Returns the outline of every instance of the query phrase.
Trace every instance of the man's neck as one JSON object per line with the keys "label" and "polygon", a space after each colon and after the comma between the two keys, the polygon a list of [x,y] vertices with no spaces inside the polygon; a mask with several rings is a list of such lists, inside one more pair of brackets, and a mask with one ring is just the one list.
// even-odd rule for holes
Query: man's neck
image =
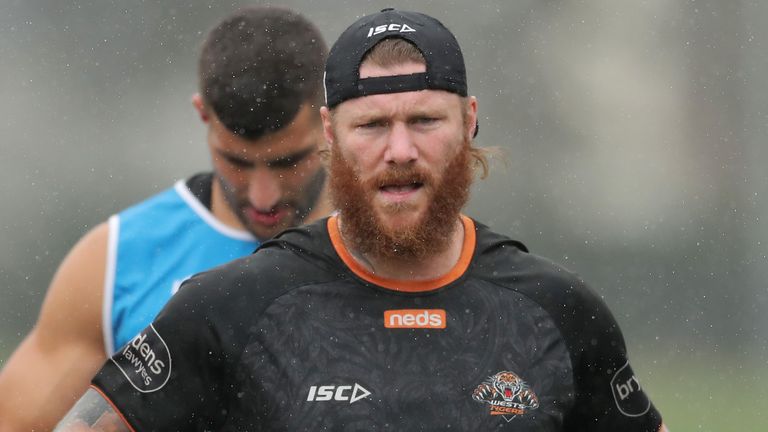
{"label": "man's neck", "polygon": [[326,181],[321,192],[310,211],[302,222],[302,224],[308,224],[314,222],[319,219],[329,216],[334,210],[329,196],[329,192]]}
{"label": "man's neck", "polygon": [[211,211],[215,218],[224,224],[232,228],[240,230],[245,230],[245,228],[226,200],[220,181],[214,175],[213,177],[211,195]]}
{"label": "man's neck", "polygon": [[344,245],[354,259],[370,273],[380,278],[399,280],[409,280],[413,281],[437,279],[449,273],[459,261],[464,243],[464,225],[458,217],[453,228],[449,234],[451,238],[447,249],[435,253],[417,261],[407,258],[399,259],[388,257],[382,257],[372,253],[360,253],[344,236],[343,221],[339,215],[339,228]]}

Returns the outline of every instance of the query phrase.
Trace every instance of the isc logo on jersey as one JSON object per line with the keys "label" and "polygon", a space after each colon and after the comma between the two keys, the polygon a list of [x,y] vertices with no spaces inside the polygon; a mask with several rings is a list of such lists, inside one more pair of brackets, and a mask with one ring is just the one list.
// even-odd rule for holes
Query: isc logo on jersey
{"label": "isc logo on jersey", "polygon": [[164,341],[151,324],[136,336],[110,359],[118,367],[134,388],[143,393],[149,393],[160,389],[169,380],[171,367],[171,360],[168,348]]}
{"label": "isc logo on jersey", "polygon": [[333,385],[311,386],[308,393],[307,402],[339,401],[353,403],[365,398],[371,394],[367,389],[356,383],[352,386],[348,385]]}
{"label": "isc logo on jersey", "polygon": [[367,36],[368,37],[386,32],[395,32],[402,33],[411,32],[415,32],[416,30],[406,24],[397,24],[394,23],[386,25],[381,25],[374,27],[369,28]]}
{"label": "isc logo on jersey", "polygon": [[445,310],[439,309],[406,309],[402,310],[388,310],[384,312],[384,326],[387,328],[414,328],[437,329],[442,329],[446,328],[446,314]]}

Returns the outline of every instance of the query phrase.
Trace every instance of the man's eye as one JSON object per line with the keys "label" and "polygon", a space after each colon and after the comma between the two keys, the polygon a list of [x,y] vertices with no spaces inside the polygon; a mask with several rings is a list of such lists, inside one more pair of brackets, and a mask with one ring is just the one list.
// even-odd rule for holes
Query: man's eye
{"label": "man's eye", "polygon": [[241,159],[229,157],[225,157],[225,160],[230,164],[236,167],[241,168],[248,168],[252,166],[252,162]]}
{"label": "man's eye", "polygon": [[438,121],[438,118],[432,117],[419,117],[414,120],[415,125],[416,124],[423,125],[427,125],[432,124]]}
{"label": "man's eye", "polygon": [[271,168],[284,169],[291,168],[295,168],[299,162],[296,158],[286,158],[284,159],[280,159],[273,161],[269,162],[268,166]]}
{"label": "man's eye", "polygon": [[309,159],[312,155],[317,153],[317,147],[314,145],[299,152],[284,156],[267,162],[266,164],[269,168],[278,169],[294,169],[302,162]]}
{"label": "man's eye", "polygon": [[358,124],[357,128],[366,129],[371,129],[385,126],[385,122],[381,121],[368,121],[370,122],[365,122]]}

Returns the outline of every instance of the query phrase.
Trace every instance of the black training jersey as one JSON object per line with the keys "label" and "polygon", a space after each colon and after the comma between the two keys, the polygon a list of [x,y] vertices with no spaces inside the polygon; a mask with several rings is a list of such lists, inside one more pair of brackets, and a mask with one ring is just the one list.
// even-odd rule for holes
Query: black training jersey
{"label": "black training jersey", "polygon": [[263,245],[255,254],[196,276],[187,282],[151,325],[115,354],[94,379],[94,387],[108,398],[136,431],[206,430],[225,431],[447,431],[588,431],[657,432],[661,418],[641,388],[629,364],[621,331],[603,302],[576,276],[551,262],[527,252],[526,247],[462,216],[466,235],[460,260],[448,275],[432,281],[397,281],[375,277],[356,264],[341,242],[335,216],[308,226],[292,229]]}

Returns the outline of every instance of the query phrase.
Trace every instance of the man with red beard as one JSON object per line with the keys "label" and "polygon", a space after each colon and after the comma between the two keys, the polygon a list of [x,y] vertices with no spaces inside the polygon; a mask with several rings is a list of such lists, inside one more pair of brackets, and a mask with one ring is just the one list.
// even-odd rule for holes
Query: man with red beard
{"label": "man with red beard", "polygon": [[[329,147],[331,195],[339,214],[313,224],[290,230],[263,245],[255,254],[190,279],[154,322],[109,361],[93,381],[93,386],[60,427],[87,431],[86,419],[113,418],[121,430],[488,430],[499,427],[522,431],[658,431],[666,428],[632,371],[618,326],[602,301],[573,273],[528,252],[523,244],[500,235],[459,213],[466,202],[475,164],[487,168],[482,152],[470,145],[477,128],[477,100],[468,96],[463,58],[455,37],[437,20],[422,14],[388,9],[359,19],[342,34],[330,52],[325,74],[326,106],[320,110]],[[92,429],[103,430],[106,419],[88,423]]]}

